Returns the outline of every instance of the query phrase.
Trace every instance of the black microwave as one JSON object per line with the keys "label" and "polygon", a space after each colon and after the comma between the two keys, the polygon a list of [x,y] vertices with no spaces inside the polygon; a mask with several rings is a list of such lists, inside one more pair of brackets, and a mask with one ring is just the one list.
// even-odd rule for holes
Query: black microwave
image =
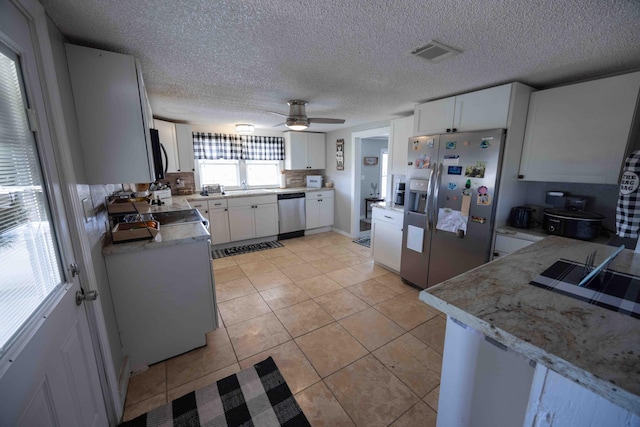
{"label": "black microwave", "polygon": [[154,174],[155,180],[164,179],[167,172],[168,164],[168,156],[165,148],[161,142],[160,142],[158,130],[156,129],[150,129],[151,148],[152,152],[153,160]]}

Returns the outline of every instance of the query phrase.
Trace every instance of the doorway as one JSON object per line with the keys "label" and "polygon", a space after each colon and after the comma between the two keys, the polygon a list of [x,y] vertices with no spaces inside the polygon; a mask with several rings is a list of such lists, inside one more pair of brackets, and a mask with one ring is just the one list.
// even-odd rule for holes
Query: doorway
{"label": "doorway", "polygon": [[352,216],[352,236],[357,237],[370,236],[372,210],[371,205],[377,201],[386,200],[388,185],[387,178],[388,160],[389,127],[383,127],[366,131],[352,132],[354,166],[352,179],[353,183]]}

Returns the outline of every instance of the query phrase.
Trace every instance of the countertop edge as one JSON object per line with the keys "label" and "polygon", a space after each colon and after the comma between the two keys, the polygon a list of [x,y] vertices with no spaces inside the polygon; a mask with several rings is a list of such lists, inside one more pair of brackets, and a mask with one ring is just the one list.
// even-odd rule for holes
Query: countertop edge
{"label": "countertop edge", "polygon": [[257,196],[274,195],[291,193],[302,192],[335,191],[335,188],[320,187],[322,188],[295,187],[290,188],[280,189],[275,188],[262,191],[256,190],[256,192],[246,194],[235,190],[232,192],[223,194],[211,194],[204,196],[199,193],[195,193],[191,195],[183,195],[171,196],[174,198],[181,198],[187,201],[195,201],[214,200],[236,198]]}
{"label": "countertop edge", "polygon": [[[615,404],[635,414],[640,416],[640,397],[614,384],[570,363],[563,359],[521,339],[433,295],[427,290],[422,290],[419,295],[419,299],[457,320],[506,346],[511,349],[559,374],[605,398]],[[431,290],[444,285],[435,285]]]}
{"label": "countertop edge", "polygon": [[161,224],[159,233],[155,239],[151,239],[140,241],[114,243],[109,235],[102,248],[103,256],[136,252],[143,250],[147,250],[156,249],[164,247],[181,245],[191,243],[195,241],[205,241],[210,240],[210,235],[202,223],[186,223],[188,224],[173,225],[162,227]]}

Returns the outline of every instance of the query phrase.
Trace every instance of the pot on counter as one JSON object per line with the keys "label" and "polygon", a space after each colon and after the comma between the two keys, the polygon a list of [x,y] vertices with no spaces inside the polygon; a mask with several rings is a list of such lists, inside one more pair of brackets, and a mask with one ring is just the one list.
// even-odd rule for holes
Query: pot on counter
{"label": "pot on counter", "polygon": [[584,240],[592,240],[599,237],[602,225],[603,216],[599,214],[590,212],[555,209],[544,209],[543,228],[547,233],[560,236]]}

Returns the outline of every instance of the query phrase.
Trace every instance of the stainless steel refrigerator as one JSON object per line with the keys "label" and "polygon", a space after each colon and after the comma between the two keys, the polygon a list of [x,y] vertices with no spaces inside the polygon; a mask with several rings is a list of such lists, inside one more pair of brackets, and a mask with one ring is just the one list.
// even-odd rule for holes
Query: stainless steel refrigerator
{"label": "stainless steel refrigerator", "polygon": [[427,288],[485,263],[489,260],[497,196],[496,192],[501,164],[505,132],[502,128],[494,130],[413,137],[409,139],[408,150],[407,185],[405,191],[403,238],[400,274],[403,280],[422,288]]}

